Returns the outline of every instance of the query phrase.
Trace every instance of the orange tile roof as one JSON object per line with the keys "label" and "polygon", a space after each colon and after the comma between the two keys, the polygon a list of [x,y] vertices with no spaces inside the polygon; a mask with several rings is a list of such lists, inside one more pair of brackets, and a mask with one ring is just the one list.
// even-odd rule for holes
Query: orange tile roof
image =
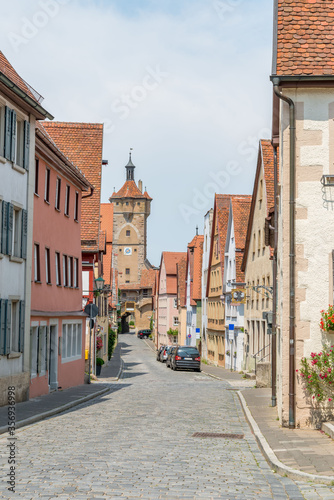
{"label": "orange tile roof", "polygon": [[99,251],[101,252],[105,252],[106,250],[106,232],[104,231],[100,231],[99,234]]}
{"label": "orange tile roof", "polygon": [[314,75],[334,75],[334,57],[333,53],[334,27],[334,2],[326,0],[275,0],[275,14],[277,18],[274,32],[277,28],[277,35],[274,39],[274,56],[274,61],[277,57],[276,67],[273,68],[273,73],[282,76],[299,75],[303,76]]}
{"label": "orange tile roof", "polygon": [[151,288],[153,291],[155,283],[156,275],[158,271],[154,269],[143,269],[142,271],[140,285],[142,289],[147,289]]}
{"label": "orange tile roof", "polygon": [[176,274],[177,270],[176,266],[178,262],[182,259],[182,257],[186,258],[186,252],[163,252],[161,261],[164,261],[166,270],[167,280],[167,294],[172,294],[176,295],[177,291],[177,283]]}
{"label": "orange tile roof", "polygon": [[187,266],[187,262],[185,257],[182,257],[178,263],[177,264],[177,301],[179,306],[181,307],[185,307],[186,305],[186,282]]}
{"label": "orange tile roof", "polygon": [[53,122],[43,122],[43,126],[61,151],[74,163],[81,169],[85,176],[94,187],[94,192],[92,197],[82,199],[81,224],[81,229],[82,251],[89,252],[94,252],[98,251],[99,230],[100,220],[100,201],[101,179],[103,136],[103,124],[77,123]]}
{"label": "orange tile roof", "polygon": [[187,260],[187,268],[190,263],[191,295],[191,305],[197,305],[197,300],[201,300],[201,285],[202,263],[204,235],[196,235],[193,239],[188,245]]}
{"label": "orange tile roof", "polygon": [[[252,230],[253,221],[256,204],[259,180],[261,171],[263,169],[264,182],[266,191],[267,217],[274,208],[274,149],[270,140],[260,140],[259,147],[257,166],[254,183],[251,207],[247,230],[244,257],[242,267],[244,271],[246,267]],[[277,148],[277,177],[279,180],[279,151]]]}
{"label": "orange tile roof", "polygon": [[111,243],[112,242],[113,230],[113,204],[109,203],[101,203],[100,208],[100,218],[101,230],[106,231],[106,239],[107,243]]}
{"label": "orange tile roof", "polygon": [[232,213],[233,217],[234,229],[235,245],[236,249],[244,250],[245,246],[250,210],[251,205],[252,197],[251,195],[232,195],[231,198]]}
{"label": "orange tile roof", "polygon": [[0,50],[0,72],[4,74],[8,79],[16,85],[26,94],[38,103],[40,101],[36,97],[32,91],[31,87],[21,78],[13,67],[9,62],[2,52]]}
{"label": "orange tile roof", "polygon": [[143,199],[151,199],[146,192],[146,190],[144,194],[141,193],[134,180],[129,180],[131,181],[126,181],[122,187],[117,193],[113,193],[110,199],[128,198]]}

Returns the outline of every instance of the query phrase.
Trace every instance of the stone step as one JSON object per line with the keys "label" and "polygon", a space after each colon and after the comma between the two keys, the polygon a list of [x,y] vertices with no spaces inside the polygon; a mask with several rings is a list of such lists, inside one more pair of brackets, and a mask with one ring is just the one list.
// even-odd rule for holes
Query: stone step
{"label": "stone step", "polygon": [[331,437],[333,440],[334,438],[334,422],[323,422],[321,428],[321,430]]}

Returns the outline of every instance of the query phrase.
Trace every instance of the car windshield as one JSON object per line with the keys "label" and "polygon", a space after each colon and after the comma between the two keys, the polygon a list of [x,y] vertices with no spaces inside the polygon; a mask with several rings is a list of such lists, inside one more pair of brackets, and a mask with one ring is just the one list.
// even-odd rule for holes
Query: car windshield
{"label": "car windshield", "polygon": [[190,357],[194,355],[198,356],[200,355],[198,350],[196,348],[192,347],[183,347],[178,350],[178,354],[179,356]]}

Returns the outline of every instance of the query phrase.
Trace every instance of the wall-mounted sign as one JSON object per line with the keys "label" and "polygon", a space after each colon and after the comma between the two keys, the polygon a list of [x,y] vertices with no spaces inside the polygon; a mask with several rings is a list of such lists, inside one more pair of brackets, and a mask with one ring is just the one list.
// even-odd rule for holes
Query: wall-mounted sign
{"label": "wall-mounted sign", "polygon": [[240,289],[232,289],[231,293],[232,299],[232,304],[244,304],[246,300],[246,290],[244,289]]}
{"label": "wall-mounted sign", "polygon": [[125,247],[124,252],[124,254],[128,256],[131,255],[132,255],[132,248],[128,247]]}

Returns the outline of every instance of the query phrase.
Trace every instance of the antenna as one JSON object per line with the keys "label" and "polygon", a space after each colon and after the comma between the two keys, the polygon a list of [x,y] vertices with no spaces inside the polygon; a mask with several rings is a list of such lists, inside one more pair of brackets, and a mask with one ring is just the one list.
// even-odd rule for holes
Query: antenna
{"label": "antenna", "polygon": [[196,234],[198,237],[198,224],[196,227]]}

